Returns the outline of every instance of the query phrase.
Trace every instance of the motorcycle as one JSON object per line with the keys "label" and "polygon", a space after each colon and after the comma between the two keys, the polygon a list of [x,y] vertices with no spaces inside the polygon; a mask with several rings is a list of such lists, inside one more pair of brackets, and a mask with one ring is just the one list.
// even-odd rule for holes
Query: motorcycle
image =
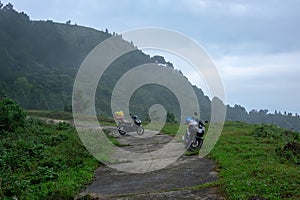
{"label": "motorcycle", "polygon": [[[186,148],[191,151],[199,150],[202,146],[204,140],[203,137],[205,133],[205,123],[208,123],[208,121],[203,122],[202,120],[195,118],[197,119],[188,116],[187,118],[186,116],[186,122],[188,123],[188,127],[184,136],[182,136],[182,139],[184,143]],[[197,112],[193,113],[197,116]]]}
{"label": "motorcycle", "polygon": [[124,135],[128,132],[137,132],[138,135],[143,135],[144,133],[144,129],[142,125],[142,122],[137,115],[134,115],[130,114],[130,116],[132,120],[132,122],[128,122],[124,120],[119,121],[117,128],[118,132],[122,135]]}

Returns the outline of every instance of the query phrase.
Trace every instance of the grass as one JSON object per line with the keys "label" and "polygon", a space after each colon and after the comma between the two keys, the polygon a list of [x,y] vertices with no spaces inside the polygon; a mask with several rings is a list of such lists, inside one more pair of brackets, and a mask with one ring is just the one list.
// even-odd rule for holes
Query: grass
{"label": "grass", "polygon": [[131,146],[128,144],[121,144],[114,136],[110,135],[110,130],[108,129],[103,129],[103,131],[106,136],[110,141],[111,143],[112,141],[112,144],[118,147],[120,147]]}
{"label": "grass", "polygon": [[50,111],[34,110],[26,110],[27,117],[28,116],[32,117],[45,118],[55,119],[66,120],[72,120],[73,118],[72,113],[61,111]]}
{"label": "grass", "polygon": [[[14,133],[8,133],[0,135],[0,199],[71,199],[91,181],[94,171],[100,163],[92,157],[82,145],[74,128],[66,124],[49,125],[37,120],[31,120],[25,129],[19,129]],[[240,122],[226,122],[222,134],[213,150],[209,153],[208,157],[213,159],[217,162],[220,179],[211,185],[219,186],[227,199],[247,199],[252,196],[258,196],[268,199],[300,199],[300,162],[299,158],[283,151],[283,146],[288,142],[295,141],[299,142],[299,134],[268,125],[251,125]],[[179,128],[183,128],[179,131],[184,133],[186,127],[175,124],[166,124],[160,132],[174,136]],[[108,137],[115,145],[122,146],[116,139]],[[194,189],[211,186],[209,185],[194,186]],[[100,119],[108,124],[113,123],[109,120]],[[195,155],[193,151],[186,154]]]}
{"label": "grass", "polygon": [[97,116],[98,120],[99,121],[101,125],[114,126],[116,126],[116,123],[114,119],[110,117],[104,116]]}
{"label": "grass", "polygon": [[215,159],[217,161],[220,172],[219,174],[221,179],[221,188],[227,196],[228,199],[247,199],[252,196],[260,196],[266,199],[285,199],[300,198],[300,166],[286,159],[281,157],[276,153],[276,149],[287,142],[285,137],[278,137],[286,131],[273,126],[264,126],[266,131],[270,130],[268,135],[262,136],[256,132],[263,126],[255,125],[251,125],[239,122],[226,122],[223,132],[216,146],[209,155],[209,157]]}
{"label": "grass", "polygon": [[[213,150],[209,153],[208,157],[215,160],[217,162],[220,180],[211,184],[218,185],[220,189],[228,199],[247,199],[251,197],[258,196],[268,199],[300,199],[300,161],[299,157],[291,156],[285,157],[286,152],[283,152],[283,146],[287,143],[293,141],[299,142],[300,134],[270,125],[252,125],[241,122],[226,122],[222,134]],[[161,132],[172,135],[177,132],[178,125],[174,124],[166,124]],[[191,156],[198,155],[198,152],[193,152],[187,151],[186,155]],[[195,189],[209,186],[203,185],[192,187]]]}
{"label": "grass", "polygon": [[80,140],[74,128],[69,125],[64,123],[58,124],[46,124],[40,120],[31,119],[27,121],[27,126],[12,133],[8,132],[1,134],[0,147],[0,199],[71,199],[83,189],[85,184],[89,183],[92,179],[94,171],[99,165],[98,161],[92,157],[82,145]]}
{"label": "grass", "polygon": [[[27,117],[28,116],[34,118],[46,118],[51,119],[68,120],[73,120],[73,114],[69,112],[61,111],[51,111],[33,110],[26,110]],[[99,122],[101,122],[101,125],[116,126],[116,123],[113,118],[105,116],[99,115],[97,117]],[[87,118],[89,117],[88,115]]]}
{"label": "grass", "polygon": [[161,131],[161,133],[166,134],[171,136],[175,136],[177,133],[177,132],[181,133],[181,134],[185,132],[186,126],[187,125],[181,125],[178,123],[167,123],[163,124],[159,122],[154,122],[144,125],[145,128],[152,130]]}
{"label": "grass", "polygon": [[[175,136],[178,131],[178,129],[181,128],[180,129],[184,128],[185,131],[186,126],[180,127],[181,126],[179,124],[175,124],[167,123],[167,125],[166,123],[161,131],[162,132],[165,134],[173,136]],[[182,131],[183,130],[179,130],[181,133]]]}

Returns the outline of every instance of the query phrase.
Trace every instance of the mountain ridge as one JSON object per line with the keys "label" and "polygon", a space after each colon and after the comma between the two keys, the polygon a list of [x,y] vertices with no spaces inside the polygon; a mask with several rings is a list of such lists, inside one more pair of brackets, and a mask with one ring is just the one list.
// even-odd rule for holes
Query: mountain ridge
{"label": "mountain ridge", "polygon": [[[85,56],[98,44],[105,39],[118,34],[101,31],[95,29],[77,25],[58,23],[49,20],[45,21],[32,21],[26,13],[15,11],[12,4],[8,4],[0,7],[0,96],[7,96],[15,100],[26,109],[57,110],[70,110],[73,83],[78,69]],[[111,116],[112,111],[110,107],[111,93],[115,84],[122,74],[126,72],[135,66],[147,63],[157,63],[175,70],[173,64],[167,61],[160,55],[151,57],[145,54],[140,49],[125,55],[114,61],[106,72],[107,76],[102,78],[99,84],[103,87],[98,87],[96,96],[102,98],[97,98],[96,105],[98,114]],[[300,131],[300,118],[298,114],[294,115],[290,113],[270,113],[266,110],[254,110],[247,112],[245,108],[239,105],[230,106],[226,104],[227,110],[226,120],[235,121],[243,121],[253,123],[260,123],[275,124],[285,128]],[[132,99],[132,112],[143,113],[147,113],[152,103],[162,104],[170,113],[174,113],[177,119],[180,115],[177,102],[173,95],[165,88],[152,85],[147,88],[135,93]],[[219,99],[211,99],[203,93],[203,91],[195,86],[192,86],[198,98],[201,116],[204,119],[210,119],[211,105],[211,101]],[[145,118],[148,114],[140,114]],[[138,102],[144,102],[142,105]]]}

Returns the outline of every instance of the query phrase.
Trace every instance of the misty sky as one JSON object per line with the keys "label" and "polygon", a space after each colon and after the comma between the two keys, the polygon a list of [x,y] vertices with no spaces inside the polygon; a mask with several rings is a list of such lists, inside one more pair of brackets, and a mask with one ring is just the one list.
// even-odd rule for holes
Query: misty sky
{"label": "misty sky", "polygon": [[[190,37],[203,46],[215,62],[223,80],[228,104],[232,105],[239,104],[245,107],[248,111],[252,109],[268,109],[272,112],[276,110],[300,113],[300,107],[299,103],[300,97],[300,12],[300,0],[267,0],[263,1],[255,0],[248,1],[244,0],[180,0],[176,1],[166,0],[113,0],[109,1],[97,0],[15,0],[1,0],[4,4],[11,2],[16,10],[25,12],[34,20],[45,20],[49,19],[58,22],[65,22],[70,19],[71,22],[101,30],[107,29],[111,32],[121,32],[140,27],[155,27],[166,28],[178,31]],[[182,68],[192,82],[197,84],[196,77],[192,76],[180,61],[172,60],[176,68]]]}

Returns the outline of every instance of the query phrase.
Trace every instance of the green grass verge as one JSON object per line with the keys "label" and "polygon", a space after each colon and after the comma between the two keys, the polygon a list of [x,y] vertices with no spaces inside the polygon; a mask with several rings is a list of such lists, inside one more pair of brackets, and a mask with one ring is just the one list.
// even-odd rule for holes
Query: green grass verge
{"label": "green grass verge", "polygon": [[180,127],[180,125],[178,124],[174,124],[166,123],[161,131],[162,132],[165,134],[173,136],[175,136],[178,131]]}
{"label": "green grass verge", "polygon": [[185,132],[186,126],[187,125],[180,125],[179,123],[173,124],[175,123],[169,123],[163,124],[159,122],[153,122],[149,124],[145,124],[144,127],[148,129],[153,130],[161,131],[161,133],[166,134],[171,136],[175,136],[179,130],[180,134],[181,133]]}
{"label": "green grass verge", "polygon": [[[62,120],[73,120],[73,116],[72,113],[63,111],[51,111],[33,110],[27,110],[25,111],[28,117],[42,118],[57,119]],[[114,126],[116,126],[116,124],[113,118],[105,116],[99,115],[98,114],[97,118],[101,125]]]}
{"label": "green grass verge", "polygon": [[[294,141],[299,142],[300,138],[300,134],[291,131],[282,129],[271,125],[253,125],[240,122],[226,122],[222,134],[214,148],[207,157],[217,161],[220,179],[212,185],[217,185],[228,199],[248,199],[249,197],[258,196],[268,199],[300,199],[300,158],[296,156],[291,155],[291,152],[284,152],[283,148],[286,143]],[[177,132],[178,125],[174,124],[166,124],[161,132],[172,135]],[[197,151],[193,152],[187,151],[185,155],[189,156],[198,155]],[[201,188],[207,185],[194,186],[193,189]]]}
{"label": "green grass verge", "polygon": [[27,110],[25,111],[27,115],[27,116],[31,117],[44,118],[56,119],[65,120],[72,120],[73,118],[72,113],[61,111],[49,111],[33,110]]}
{"label": "green grass verge", "polygon": [[[66,124],[47,125],[35,120],[25,130],[21,129],[14,133],[1,134],[0,150],[1,154],[0,165],[1,169],[0,178],[0,198],[37,199],[68,199],[74,197],[92,178],[94,170],[99,164],[95,159],[91,157],[82,145],[74,129]],[[266,199],[300,199],[300,158],[289,153],[283,152],[283,146],[288,142],[295,141],[299,142],[299,134],[268,125],[251,125],[240,122],[227,122],[224,127],[223,132],[215,147],[208,156],[217,161],[220,179],[212,185],[219,186],[228,199],[247,199],[252,196],[260,196]],[[179,128],[179,124],[166,124],[160,132],[174,136]],[[116,146],[123,146],[114,138],[108,137]],[[111,119],[100,119],[103,123],[112,124]],[[180,131],[184,134],[186,126],[182,126]],[[194,152],[187,152],[187,155],[194,155]],[[207,187],[211,185],[195,186],[196,187]]]}
{"label": "green grass verge", "polygon": [[226,122],[223,132],[217,144],[211,152],[209,156],[217,161],[219,166],[221,181],[221,187],[228,199],[247,199],[252,196],[260,196],[266,199],[295,199],[300,198],[300,166],[293,162],[282,157],[276,153],[277,149],[282,147],[290,138],[285,136],[287,132],[274,126],[264,125],[266,126],[253,125],[237,122]]}
{"label": "green grass verge", "polygon": [[0,199],[71,199],[83,189],[85,184],[88,184],[92,179],[94,171],[99,164],[97,160],[92,157],[82,145],[80,140],[74,128],[69,125],[64,123],[58,124],[45,124],[42,120],[29,119],[25,128],[21,128],[13,132],[1,132],[0,137]]}

